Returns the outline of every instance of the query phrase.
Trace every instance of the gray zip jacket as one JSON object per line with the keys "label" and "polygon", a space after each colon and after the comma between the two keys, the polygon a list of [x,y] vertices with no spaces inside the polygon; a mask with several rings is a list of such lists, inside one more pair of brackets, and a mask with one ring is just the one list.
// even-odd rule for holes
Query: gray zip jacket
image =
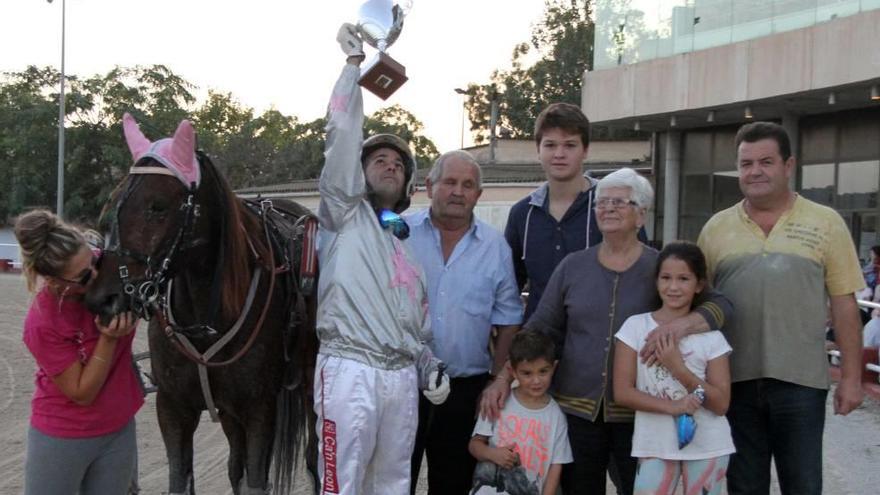
{"label": "gray zip jacket", "polygon": [[318,215],[320,222],[319,252],[320,272],[318,291],[317,330],[322,354],[355,360],[379,369],[396,370],[415,364],[419,372],[420,388],[426,388],[428,375],[439,365],[426,344],[431,336],[427,314],[426,282],[420,266],[405,244],[380,226],[373,207],[366,198],[366,181],[360,158],[364,115],[361,89],[357,84],[360,72],[357,66],[347,63],[334,87],[328,111],[328,123],[326,129],[325,162],[319,182],[320,200]]}

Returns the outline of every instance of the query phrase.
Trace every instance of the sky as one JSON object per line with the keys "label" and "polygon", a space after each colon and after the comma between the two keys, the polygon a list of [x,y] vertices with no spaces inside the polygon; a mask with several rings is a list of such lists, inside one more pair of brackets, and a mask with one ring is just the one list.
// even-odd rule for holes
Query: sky
{"label": "sky", "polygon": [[[272,107],[307,122],[324,115],[331,88],[346,59],[334,38],[342,22],[356,22],[361,0],[241,0],[66,0],[65,72],[83,77],[106,73],[115,66],[163,64],[198,87],[200,97],[209,89],[232,93],[242,105],[253,108],[259,113]],[[532,25],[541,20],[544,0],[414,0],[400,37],[386,52],[405,66],[409,81],[385,102],[365,91],[365,113],[398,103],[425,123],[425,133],[443,152],[461,146],[463,97],[453,91],[470,83],[487,83],[493,70],[509,68],[514,45],[529,40]],[[29,65],[60,67],[62,0],[0,0],[0,71],[21,71]],[[367,61],[376,53],[372,47],[366,46]],[[473,144],[465,126],[464,145]]]}

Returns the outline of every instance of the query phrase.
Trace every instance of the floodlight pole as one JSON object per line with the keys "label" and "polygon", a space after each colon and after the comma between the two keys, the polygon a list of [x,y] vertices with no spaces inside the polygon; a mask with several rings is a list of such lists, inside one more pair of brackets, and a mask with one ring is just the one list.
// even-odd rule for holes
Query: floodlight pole
{"label": "floodlight pole", "polygon": [[[57,193],[56,212],[59,217],[63,217],[64,211],[64,175],[65,125],[65,56],[66,0],[61,0],[62,6],[61,58],[60,79],[59,113],[58,122],[58,152],[57,175]],[[49,4],[54,0],[47,0]]]}
{"label": "floodlight pole", "polygon": [[465,110],[466,98],[468,94],[467,90],[460,88],[454,88],[454,91],[458,94],[463,96],[462,104],[461,119],[460,145],[460,149],[464,149],[464,138],[465,116]]}

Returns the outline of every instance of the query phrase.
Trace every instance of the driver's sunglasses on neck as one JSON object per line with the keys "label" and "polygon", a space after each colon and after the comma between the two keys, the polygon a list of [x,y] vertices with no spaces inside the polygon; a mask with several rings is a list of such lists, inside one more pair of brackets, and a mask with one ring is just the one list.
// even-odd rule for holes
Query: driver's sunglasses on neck
{"label": "driver's sunglasses on neck", "polygon": [[93,250],[93,252],[89,268],[83,271],[81,275],[77,279],[73,280],[58,276],[56,278],[64,282],[81,286],[86,286],[91,281],[97,266],[100,260],[100,250]]}
{"label": "driver's sunglasses on neck", "polygon": [[385,229],[390,229],[394,236],[401,240],[404,240],[408,238],[410,233],[409,227],[401,216],[389,209],[382,209],[378,214],[378,218],[381,226]]}

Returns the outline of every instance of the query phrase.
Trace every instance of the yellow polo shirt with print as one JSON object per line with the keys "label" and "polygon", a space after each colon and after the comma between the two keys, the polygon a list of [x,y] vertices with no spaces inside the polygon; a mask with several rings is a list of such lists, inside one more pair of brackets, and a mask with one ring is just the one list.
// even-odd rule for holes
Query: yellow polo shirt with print
{"label": "yellow polo shirt with print", "polygon": [[748,217],[741,202],[714,215],[702,229],[697,243],[706,255],[710,282],[734,303],[734,316],[726,322],[723,332],[733,349],[730,359],[732,382],[764,378],[772,378],[804,386],[827,389],[829,381],[824,343],[826,321],[829,317],[828,297],[854,293],[865,286],[856,252],[848,228],[839,214],[832,209],[797,196],[791,209],[782,215],[768,236]]}

